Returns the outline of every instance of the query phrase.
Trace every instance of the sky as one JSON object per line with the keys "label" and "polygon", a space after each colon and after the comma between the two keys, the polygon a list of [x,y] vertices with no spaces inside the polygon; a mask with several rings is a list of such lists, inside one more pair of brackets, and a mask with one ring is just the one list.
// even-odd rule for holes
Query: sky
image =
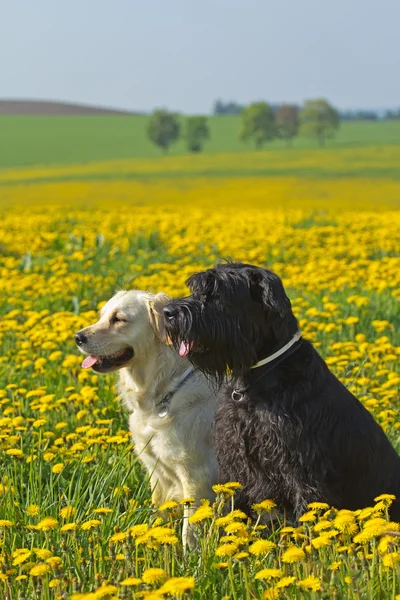
{"label": "sky", "polygon": [[339,109],[400,107],[400,0],[84,0],[0,0],[0,98],[22,98],[71,101],[134,110],[149,111],[158,106],[190,114],[210,112],[216,98],[247,104],[254,101],[300,103],[309,98],[324,97]]}

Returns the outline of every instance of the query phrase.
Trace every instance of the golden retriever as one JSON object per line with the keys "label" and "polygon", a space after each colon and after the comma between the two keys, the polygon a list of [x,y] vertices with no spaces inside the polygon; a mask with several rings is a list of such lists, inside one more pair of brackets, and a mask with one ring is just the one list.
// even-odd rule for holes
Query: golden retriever
{"label": "golden retriever", "polygon": [[171,299],[164,293],[155,295],[144,291],[133,290],[119,292],[109,300],[101,310],[99,320],[75,334],[75,340],[80,350],[87,355],[82,364],[83,368],[91,368],[98,373],[109,373],[119,370],[119,393],[130,414],[129,423],[136,453],[149,473],[154,506],[159,506],[169,500],[181,501],[187,498],[193,498],[195,503],[184,507],[183,544],[193,542],[187,519],[201,499],[213,497],[212,486],[217,480],[218,470],[212,436],[212,425],[217,403],[217,396],[205,376],[193,368],[186,358],[181,358],[167,342],[162,309]]}

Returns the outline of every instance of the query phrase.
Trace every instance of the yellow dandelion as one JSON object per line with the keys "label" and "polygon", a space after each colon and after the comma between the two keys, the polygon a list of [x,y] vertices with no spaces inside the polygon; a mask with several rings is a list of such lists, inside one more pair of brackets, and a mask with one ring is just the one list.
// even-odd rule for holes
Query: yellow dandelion
{"label": "yellow dandelion", "polygon": [[0,519],[0,528],[9,528],[13,526],[14,525],[12,521],[5,519]]}
{"label": "yellow dandelion", "polygon": [[32,576],[37,577],[41,577],[45,575],[51,571],[51,567],[47,564],[44,563],[36,565],[30,569],[29,574]]}
{"label": "yellow dandelion", "polygon": [[266,579],[266,580],[274,578],[279,578],[283,577],[283,573],[280,569],[274,568],[266,568],[256,573],[255,578],[256,579]]}
{"label": "yellow dandelion", "polygon": [[313,530],[317,533],[324,530],[329,529],[332,527],[332,522],[327,520],[322,520],[320,521],[314,525]]}
{"label": "yellow dandelion", "polygon": [[269,512],[273,510],[277,506],[275,502],[271,499],[267,499],[259,503],[252,505],[252,509],[257,512]]}
{"label": "yellow dandelion", "polygon": [[198,507],[194,513],[194,514],[189,517],[189,522],[192,523],[197,523],[212,517],[214,513],[211,507],[206,505],[205,505]]}
{"label": "yellow dandelion", "polygon": [[54,569],[58,567],[62,564],[62,560],[61,558],[56,556],[53,556],[49,558],[44,561],[51,566]]}
{"label": "yellow dandelion", "polygon": [[238,482],[228,482],[224,484],[227,487],[231,489],[236,489],[234,490],[240,489],[242,488],[242,484]]}
{"label": "yellow dandelion", "polygon": [[4,453],[15,458],[21,459],[24,458],[24,454],[22,450],[18,449],[9,449]]}
{"label": "yellow dandelion", "polygon": [[330,508],[328,504],[327,503],[319,502],[312,502],[307,505],[307,508],[311,510],[327,510]]}
{"label": "yellow dandelion", "polygon": [[104,507],[105,508],[98,508],[93,510],[92,512],[98,514],[109,514],[113,512],[113,509]]}
{"label": "yellow dandelion", "polygon": [[49,588],[54,588],[60,586],[61,582],[62,583],[60,579],[54,579],[49,582]]}
{"label": "yellow dandelion", "polygon": [[52,471],[54,474],[58,474],[62,472],[64,468],[64,464],[62,463],[57,463],[52,467]]}
{"label": "yellow dandelion", "polygon": [[153,585],[161,582],[165,580],[167,575],[164,569],[158,568],[149,568],[144,571],[142,575],[142,581],[147,584]]}
{"label": "yellow dandelion", "polygon": [[235,491],[235,490],[225,485],[221,484],[216,484],[212,486],[212,488],[215,494],[226,494],[230,496],[234,495]]}
{"label": "yellow dandelion", "polygon": [[12,563],[13,566],[17,566],[25,562],[29,559],[31,555],[31,551],[29,550],[24,549],[23,552],[22,552],[17,555],[16,556],[14,551],[13,556],[15,556],[15,557]]}
{"label": "yellow dandelion", "polygon": [[95,600],[106,598],[111,595],[116,593],[119,589],[115,586],[106,584],[98,588],[94,591],[94,596]]}
{"label": "yellow dandelion", "polygon": [[235,554],[233,556],[234,559],[239,560],[249,557],[249,553],[244,551],[240,552],[238,552]]}
{"label": "yellow dandelion", "polygon": [[295,528],[291,526],[285,526],[287,527],[283,527],[280,531],[281,534],[292,533],[295,531]]}
{"label": "yellow dandelion", "polygon": [[74,507],[70,506],[64,506],[59,512],[59,514],[63,519],[70,518],[75,514],[76,510]]}
{"label": "yellow dandelion", "polygon": [[166,581],[163,585],[158,591],[159,593],[164,594],[171,594],[180,597],[186,592],[195,588],[195,581],[194,577],[173,577]]}
{"label": "yellow dandelion", "polygon": [[327,537],[323,536],[319,536],[311,540],[311,542],[312,546],[318,550],[322,547],[328,546],[331,544],[331,540]]}
{"label": "yellow dandelion", "polygon": [[125,540],[129,535],[129,533],[127,532],[117,532],[110,537],[109,542],[112,544],[114,544]]}
{"label": "yellow dandelion", "polygon": [[89,520],[81,524],[81,530],[86,531],[88,531],[97,528],[101,523],[101,521],[94,519],[90,520]]}
{"label": "yellow dandelion", "polygon": [[383,556],[382,561],[383,565],[387,568],[395,568],[399,565],[400,561],[400,552],[391,552],[393,553],[386,554]]}
{"label": "yellow dandelion", "polygon": [[316,592],[321,590],[321,581],[315,576],[311,575],[311,576],[297,582],[295,586],[314,592]]}
{"label": "yellow dandelion", "polygon": [[73,522],[69,523],[67,523],[62,526],[61,525],[60,531],[63,532],[67,532],[74,531],[76,530],[78,526],[77,523]]}
{"label": "yellow dandelion", "polygon": [[373,499],[375,502],[386,501],[387,501],[391,504],[395,499],[396,501],[396,496],[391,494],[382,494]]}
{"label": "yellow dandelion", "polygon": [[300,548],[296,546],[291,546],[283,553],[282,558],[282,562],[287,563],[295,563],[305,559],[305,555],[304,551]]}
{"label": "yellow dandelion", "polygon": [[133,526],[129,528],[129,532],[131,536],[135,538],[136,537],[142,536],[149,530],[149,526],[146,524],[139,524]]}
{"label": "yellow dandelion", "polygon": [[55,529],[58,525],[58,521],[55,519],[50,517],[46,517],[39,522],[36,527],[38,530],[45,531],[49,531]]}
{"label": "yellow dandelion", "polygon": [[299,518],[299,522],[311,522],[316,520],[317,516],[315,512],[316,511],[308,511],[308,512],[304,514]]}
{"label": "yellow dandelion", "polygon": [[32,504],[28,506],[26,510],[26,514],[29,516],[36,516],[38,515],[40,511],[40,507],[39,506],[35,504]]}
{"label": "yellow dandelion", "polygon": [[334,571],[338,570],[342,563],[341,561],[335,561],[331,563],[328,568],[332,571]]}
{"label": "yellow dandelion", "polygon": [[276,544],[268,540],[257,540],[249,546],[248,550],[252,555],[257,556],[264,554],[266,554],[270,552],[276,548]]}
{"label": "yellow dandelion", "polygon": [[266,590],[265,590],[262,596],[262,600],[277,600],[279,597],[279,590],[273,589],[275,588],[271,588]]}
{"label": "yellow dandelion", "polygon": [[213,568],[220,570],[227,568],[229,566],[228,563],[229,562],[222,562],[218,563],[214,563],[213,566],[212,564]]}
{"label": "yellow dandelion", "polygon": [[164,502],[160,507],[159,505],[158,510],[162,511],[166,510],[170,510],[176,508],[178,505],[178,503],[174,501],[166,501],[168,502]]}
{"label": "yellow dandelion", "polygon": [[228,515],[221,517],[217,518],[215,522],[215,524],[219,527],[224,527],[229,524],[233,522],[234,522],[235,517],[231,514],[233,513],[229,513]]}
{"label": "yellow dandelion", "polygon": [[296,577],[292,576],[285,576],[287,577],[283,577],[279,582],[278,581],[275,587],[279,589],[284,588],[285,588],[291,585],[296,581]]}
{"label": "yellow dandelion", "polygon": [[141,582],[142,584],[142,580],[138,578],[134,577],[129,577],[121,581],[120,585],[123,586],[136,586],[140,585]]}
{"label": "yellow dandelion", "polygon": [[237,552],[238,548],[238,544],[232,543],[227,543],[218,547],[215,551],[215,555],[220,557],[231,556]]}
{"label": "yellow dandelion", "polygon": [[33,548],[33,552],[41,559],[44,560],[52,556],[53,553],[49,550],[47,549]]}

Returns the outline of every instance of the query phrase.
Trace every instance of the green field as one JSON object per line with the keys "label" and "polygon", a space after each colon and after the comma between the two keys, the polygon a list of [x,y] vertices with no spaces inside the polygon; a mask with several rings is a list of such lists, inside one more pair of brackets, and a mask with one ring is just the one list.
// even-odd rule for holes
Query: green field
{"label": "green field", "polygon": [[[0,115],[0,169],[15,166],[79,163],[113,159],[158,157],[162,155],[161,151],[150,143],[146,136],[147,116],[118,117],[112,116],[76,116],[59,117],[21,116],[13,117]],[[335,139],[326,142],[328,148],[347,148],[371,145],[400,145],[400,122],[363,122],[343,123]],[[211,138],[205,148],[205,153],[245,152],[254,150],[253,145],[241,143],[238,139],[240,122],[238,117],[210,117]],[[313,140],[299,137],[294,141],[293,148],[315,148],[316,144]],[[179,155],[187,153],[184,141],[180,141],[171,147],[170,154]],[[279,140],[268,144],[267,149],[285,149],[285,144]]]}

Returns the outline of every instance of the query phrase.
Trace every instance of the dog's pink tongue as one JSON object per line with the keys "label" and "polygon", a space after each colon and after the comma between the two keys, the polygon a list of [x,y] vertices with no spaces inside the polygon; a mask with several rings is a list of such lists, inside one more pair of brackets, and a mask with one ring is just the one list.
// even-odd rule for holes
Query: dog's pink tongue
{"label": "dog's pink tongue", "polygon": [[186,357],[189,353],[193,344],[194,343],[189,343],[185,341],[182,341],[180,345],[179,354],[182,357]]}
{"label": "dog's pink tongue", "polygon": [[98,356],[90,355],[88,356],[87,356],[83,362],[82,361],[81,367],[86,369],[92,367],[99,359],[99,357]]}

